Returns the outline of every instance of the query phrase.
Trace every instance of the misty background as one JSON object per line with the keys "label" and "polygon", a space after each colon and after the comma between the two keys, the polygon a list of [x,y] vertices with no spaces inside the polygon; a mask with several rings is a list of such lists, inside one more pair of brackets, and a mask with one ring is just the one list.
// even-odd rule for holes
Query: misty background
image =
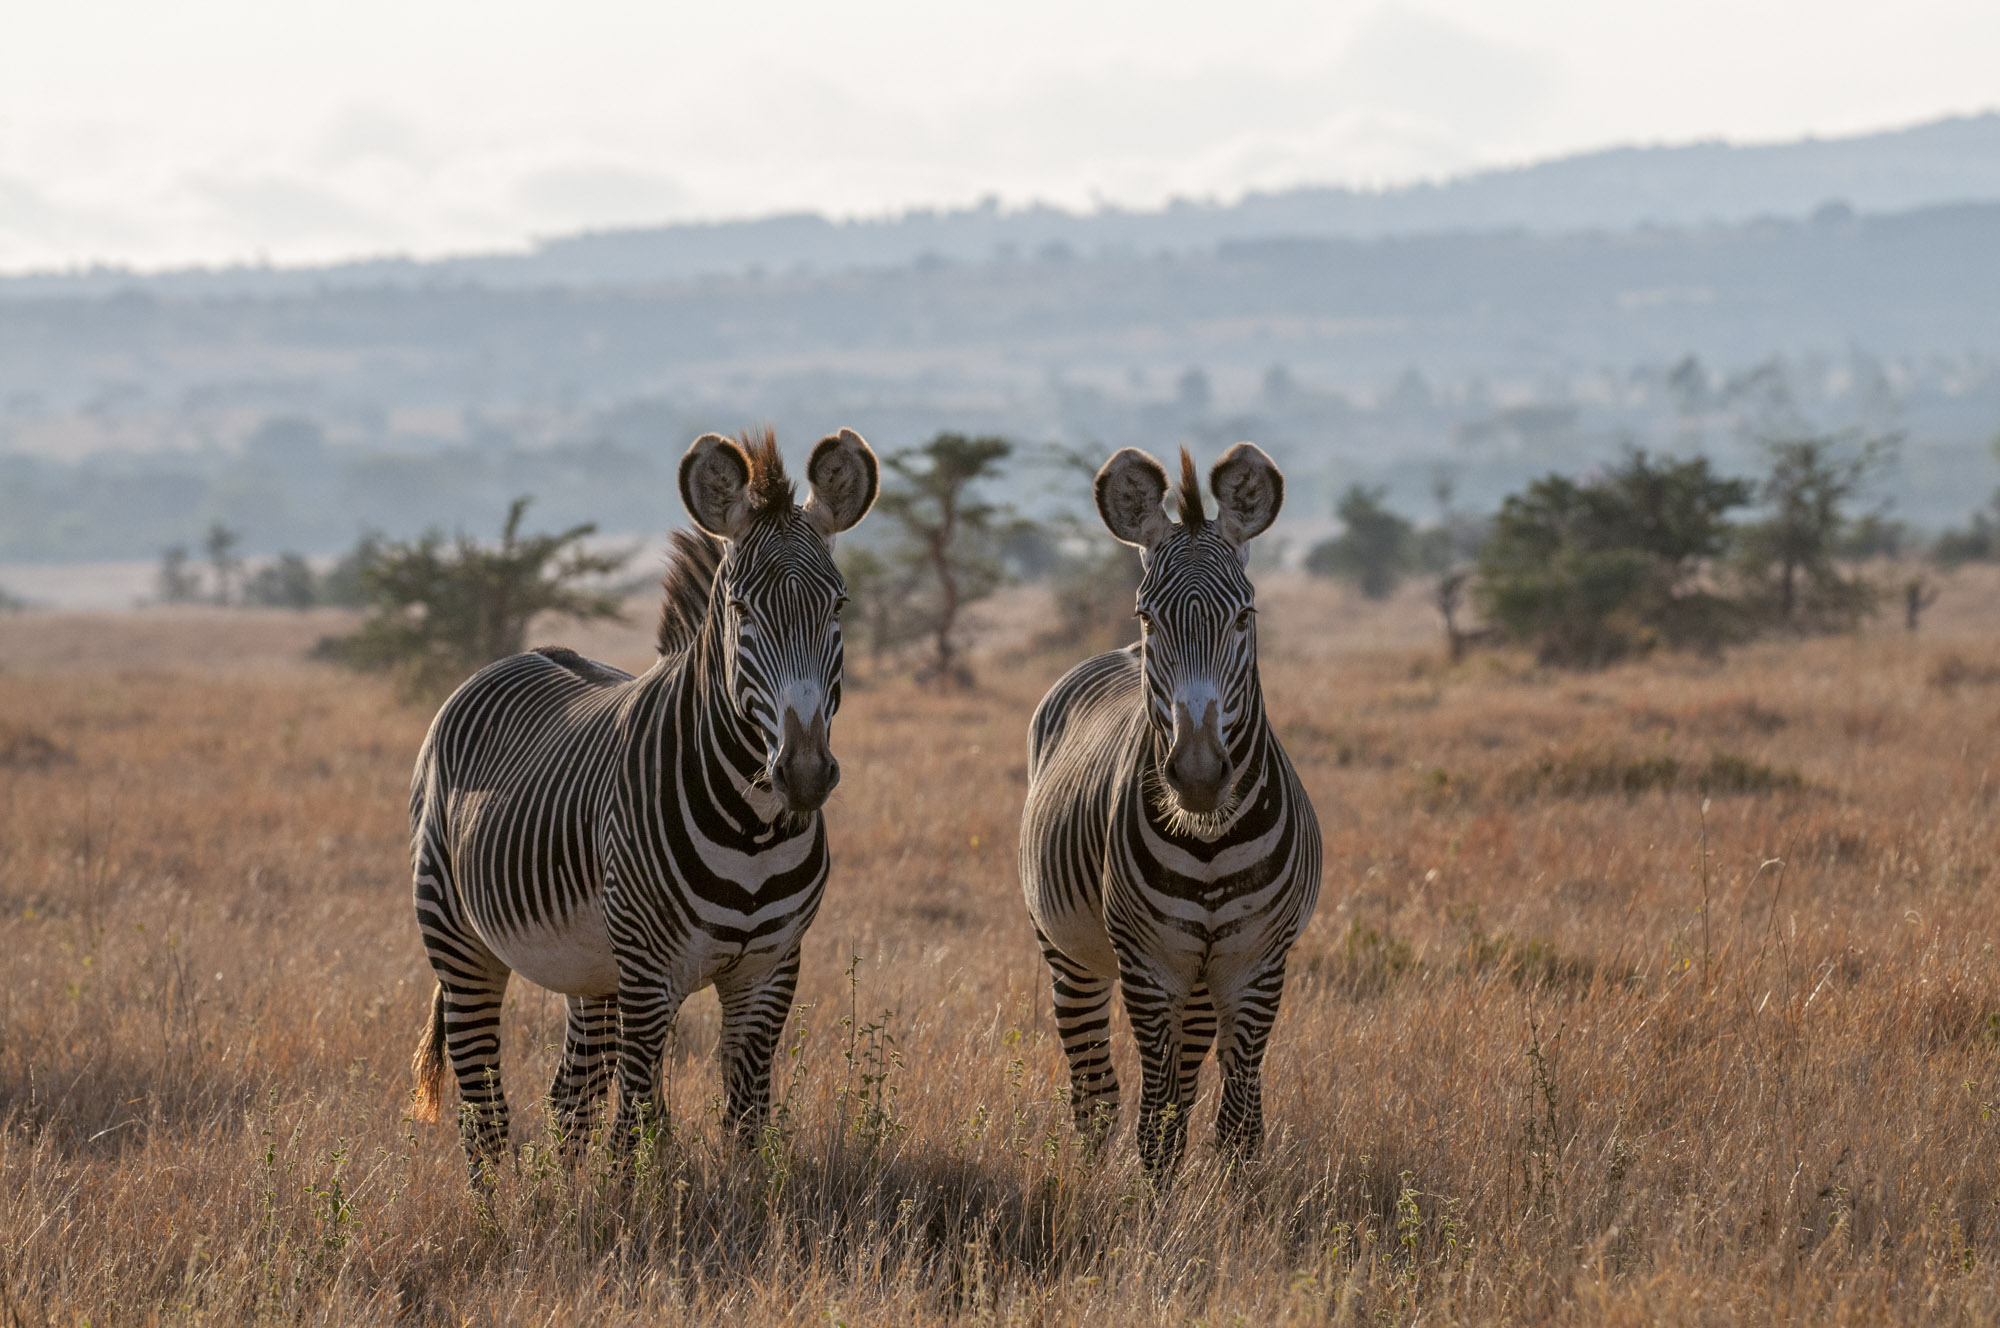
{"label": "misty background", "polygon": [[[2000,21],[1978,5],[1919,3],[1889,19],[1836,6],[1639,7],[1615,19],[1551,1],[1511,7],[1503,29],[1476,6],[1254,4],[1226,30],[1191,7],[1024,8],[1004,20],[868,5],[845,26],[803,7],[671,21],[606,7],[427,11],[403,22],[368,5],[278,17],[219,1],[172,20],[125,5],[81,5],[0,51],[0,585],[46,600],[131,602],[160,552],[224,521],[251,555],[337,553],[366,531],[491,530],[515,494],[535,494],[534,522],[650,537],[680,520],[673,465],[697,433],[774,424],[793,455],[842,424],[893,450],[950,428],[1088,451],[1260,442],[1287,468],[1290,498],[1278,535],[1294,553],[1333,528],[1332,497],[1350,483],[1385,484],[1399,510],[1434,520],[1442,484],[1460,509],[1485,510],[1535,474],[1585,472],[1631,446],[1694,453],[1747,472],[1762,437],[1849,429],[1905,439],[1879,497],[1922,529],[1963,521],[2000,479],[2000,117],[1986,108]],[[1031,515],[1085,502],[1018,466],[1008,497]],[[127,566],[89,583],[63,574],[82,563]]]}

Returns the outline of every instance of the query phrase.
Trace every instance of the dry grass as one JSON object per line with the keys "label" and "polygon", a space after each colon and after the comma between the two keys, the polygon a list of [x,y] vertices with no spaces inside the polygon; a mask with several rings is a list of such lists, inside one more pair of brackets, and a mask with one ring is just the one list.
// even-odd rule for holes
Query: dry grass
{"label": "dry grass", "polygon": [[[408,908],[401,802],[425,715],[397,705],[387,689],[296,661],[324,621],[196,614],[0,621],[0,816],[0,1321],[922,1323],[956,1317],[1051,1322],[2000,1320],[2000,964],[1993,952],[2000,654],[1983,582],[1932,613],[1937,632],[1754,647],[1720,665],[1670,659],[1580,678],[1493,655],[1441,669],[1415,600],[1382,611],[1282,581],[1266,592],[1267,692],[1327,829],[1327,890],[1296,958],[1268,1069],[1269,1151],[1237,1175],[1199,1149],[1170,1197],[1145,1194],[1127,1134],[1100,1164],[1080,1157],[1059,1096],[1064,1077],[1012,863],[1027,711],[1066,660],[994,658],[981,694],[943,700],[859,678],[836,735],[847,776],[831,810],[837,873],[809,945],[779,1128],[756,1156],[725,1147],[715,1118],[714,997],[691,1001],[669,1073],[676,1136],[628,1181],[558,1174],[532,1149],[484,1207],[468,1195],[452,1130],[407,1122],[407,1066],[430,987]],[[512,997],[505,1056],[520,1136],[533,1143],[560,1023],[556,1000],[522,983]],[[630,663],[641,629],[584,644]]]}

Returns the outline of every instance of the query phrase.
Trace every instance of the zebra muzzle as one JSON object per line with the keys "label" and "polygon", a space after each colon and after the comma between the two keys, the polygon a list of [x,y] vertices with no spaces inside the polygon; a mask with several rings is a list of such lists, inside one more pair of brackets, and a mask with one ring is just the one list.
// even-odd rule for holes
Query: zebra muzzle
{"label": "zebra muzzle", "polygon": [[789,810],[797,815],[819,810],[840,780],[839,765],[830,751],[826,716],[823,711],[816,713],[810,726],[802,722],[796,712],[788,707],[784,713],[782,743],[770,767],[773,789],[784,797]]}
{"label": "zebra muzzle", "polygon": [[1212,812],[1223,804],[1233,779],[1233,769],[1218,730],[1220,707],[1212,702],[1206,706],[1202,723],[1195,725],[1185,703],[1176,702],[1173,741],[1163,768],[1165,778],[1184,810],[1199,814]]}

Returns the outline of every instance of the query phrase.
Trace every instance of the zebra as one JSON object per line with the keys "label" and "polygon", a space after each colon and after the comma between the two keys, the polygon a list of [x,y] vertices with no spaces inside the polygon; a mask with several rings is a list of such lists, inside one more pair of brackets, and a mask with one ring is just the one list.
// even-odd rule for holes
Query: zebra
{"label": "zebra", "polygon": [[1263,1139],[1261,1066],[1281,995],[1287,954],[1314,910],[1321,879],[1321,839],[1311,803],[1266,716],[1257,666],[1254,591],[1246,572],[1248,542],[1271,525],[1283,501],[1283,476],[1260,448],[1239,442],[1210,471],[1218,514],[1207,518],[1193,460],[1182,448],[1177,523],[1165,513],[1168,474],[1155,459],[1131,447],[1114,455],[1094,480],[1097,508],[1113,536],[1139,549],[1144,574],[1137,594],[1138,643],[1085,660],[1057,682],[1036,708],[1029,733],[1029,782],[1019,843],[1023,891],[1052,980],[1055,1017],[1069,1068],[1075,1124],[1095,1149],[1115,1123],[1120,1099],[1109,1038],[1113,984],[1121,988],[1143,1067],[1137,1138],[1144,1172],[1165,1185],[1182,1156],[1201,1063],[1214,1045],[1222,1082],[1217,1144],[1236,1158],[1254,1155]]}
{"label": "zebra", "polygon": [[684,998],[712,983],[718,988],[727,1121],[752,1140],[768,1113],[770,1064],[799,979],[800,942],[820,903],[830,864],[821,807],[840,779],[828,732],[841,698],[843,580],[830,554],[834,537],[862,520],[879,491],[879,463],[860,435],[844,429],[817,444],[806,467],[811,496],[800,506],[770,430],[759,440],[701,436],[679,463],[679,492],[696,529],[675,531],[657,637],[659,660],[639,677],[554,647],[491,663],[463,684],[438,711],[416,760],[410,806],[416,920],[438,985],[413,1065],[415,1118],[437,1120],[446,1057],[458,1085],[460,1135],[475,1183],[508,1148],[508,1110],[498,1074],[503,996],[512,972],[566,996],[567,1030],[549,1101],[562,1148],[574,1157],[616,1070],[620,1096],[610,1142],[622,1152],[659,1112],[658,1075],[669,1031]]}

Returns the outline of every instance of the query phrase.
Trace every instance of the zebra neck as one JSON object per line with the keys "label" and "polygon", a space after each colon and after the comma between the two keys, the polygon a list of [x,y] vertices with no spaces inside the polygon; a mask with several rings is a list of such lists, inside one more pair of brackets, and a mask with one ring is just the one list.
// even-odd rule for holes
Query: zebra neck
{"label": "zebra neck", "polygon": [[804,827],[793,823],[808,819],[791,815],[770,788],[765,737],[759,725],[740,711],[731,692],[724,660],[720,613],[713,604],[697,638],[678,662],[662,661],[660,722],[679,730],[671,745],[694,748],[680,757],[686,770],[690,757],[703,774],[698,785],[709,803],[745,840],[759,843],[768,842],[776,831],[781,839]]}

